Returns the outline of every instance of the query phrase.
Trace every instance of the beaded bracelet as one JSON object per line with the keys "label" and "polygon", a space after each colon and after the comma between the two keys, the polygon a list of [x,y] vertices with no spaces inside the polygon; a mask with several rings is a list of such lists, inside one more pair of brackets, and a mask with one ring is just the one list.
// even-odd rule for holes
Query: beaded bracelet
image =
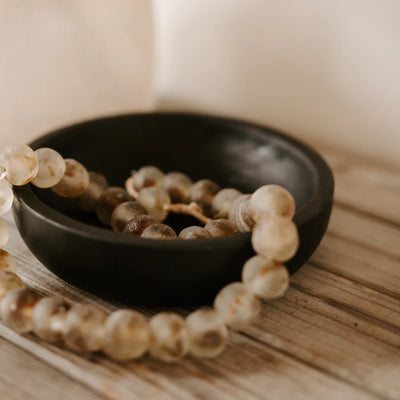
{"label": "beaded bracelet", "polygon": [[[194,183],[184,174],[175,171],[165,175],[157,167],[144,167],[135,172],[127,179],[125,188],[109,187],[106,178],[100,174],[87,171],[83,165],[72,159],[65,159],[53,149],[43,148],[33,151],[28,145],[9,146],[0,157],[0,215],[9,211],[14,196],[10,184],[18,186],[30,183],[40,188],[50,188],[61,197],[74,198],[82,210],[96,213],[99,219],[115,231],[150,239],[173,239],[178,237],[171,227],[162,223],[170,212],[186,213],[195,217],[206,226],[185,227],[179,234],[178,240],[203,239],[252,230],[252,245],[257,254],[244,264],[241,281],[228,284],[217,295],[212,308],[203,308],[193,312],[185,319],[173,312],[163,312],[155,315],[148,321],[141,313],[126,309],[117,310],[108,315],[93,305],[73,304],[57,297],[43,297],[26,287],[16,274],[17,270],[15,259],[5,250],[0,250],[0,317],[2,322],[21,334],[32,331],[38,337],[51,343],[62,342],[70,349],[79,352],[101,351],[114,360],[123,362],[138,359],[146,353],[165,362],[175,362],[189,353],[198,357],[215,357],[225,349],[229,328],[238,330],[253,322],[260,313],[262,300],[271,300],[283,296],[289,285],[289,274],[283,263],[295,256],[299,243],[297,228],[292,221],[295,211],[294,199],[287,190],[277,185],[262,186],[249,196],[231,188],[221,190],[217,184],[206,179]],[[8,230],[5,221],[0,218],[0,249],[4,248],[8,240]]]}

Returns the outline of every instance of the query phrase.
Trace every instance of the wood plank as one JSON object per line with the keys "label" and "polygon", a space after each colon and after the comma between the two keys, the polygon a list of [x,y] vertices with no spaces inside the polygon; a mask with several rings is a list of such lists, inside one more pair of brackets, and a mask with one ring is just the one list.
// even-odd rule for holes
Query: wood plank
{"label": "wood plank", "polygon": [[350,206],[354,209],[369,213],[393,223],[400,225],[400,169],[396,167],[381,164],[363,157],[358,157],[353,154],[349,154],[341,150],[337,150],[321,145],[320,147],[324,157],[333,170],[335,178],[335,200],[340,203]]}
{"label": "wood plank", "polygon": [[367,287],[381,292],[398,299],[400,298],[400,265],[397,259],[381,253],[372,248],[362,247],[345,239],[327,234],[324,238],[319,247],[312,257],[310,263],[328,271],[344,277]]}
{"label": "wood plank", "polygon": [[[291,288],[296,290],[296,298],[301,306],[317,313],[333,319],[357,331],[394,346],[400,348],[400,313],[400,301],[380,292],[370,289],[339,276],[311,265],[307,264],[296,274],[291,278]],[[298,295],[299,291],[308,296]]]}
{"label": "wood plank", "polygon": [[47,364],[11,343],[0,337],[0,400],[51,400],[58,399],[73,400],[80,399],[95,400],[104,399],[105,397],[96,394],[78,381],[71,379],[63,373],[51,367]]}
{"label": "wood plank", "polygon": [[[160,398],[162,393],[167,398],[195,399],[199,398],[218,399],[256,399],[265,398],[265,393],[270,393],[276,396],[288,397],[295,392],[304,398],[337,398],[338,394],[350,399],[379,398],[379,395],[369,394],[362,388],[353,386],[340,377],[321,371],[318,365],[304,363],[301,359],[256,342],[242,335],[233,334],[227,350],[218,360],[204,361],[189,359],[176,366],[167,366],[149,359],[124,366],[118,365],[98,355],[88,358],[73,354],[58,347],[44,343],[31,336],[23,337],[4,327],[0,327],[0,335],[26,349],[56,368],[61,368],[65,374],[70,375],[75,379],[80,379],[89,387],[95,389],[101,388],[108,397],[122,399],[132,398],[133,394],[148,398]],[[46,294],[58,294],[77,301],[88,301],[100,305],[108,311],[115,307],[99,300],[61,281],[48,271],[36,260],[31,255],[17,235],[13,234],[10,243],[11,248],[16,250],[20,274],[28,284]]]}
{"label": "wood plank", "polygon": [[316,314],[315,309],[304,308],[304,303],[314,300],[313,296],[308,295],[294,289],[290,289],[285,298],[266,306],[266,311],[256,325],[249,328],[249,334],[262,342],[273,346],[283,352],[292,354],[302,360],[318,367],[327,373],[340,377],[344,380],[377,395],[397,400],[400,396],[400,383],[397,378],[400,373],[400,349],[386,344],[381,341],[357,331],[351,326],[347,326],[331,317],[331,313],[326,316],[321,313]]}
{"label": "wood plank", "polygon": [[400,260],[400,229],[384,221],[373,218],[366,214],[361,215],[346,207],[335,203],[328,229],[329,234],[346,240],[359,245],[368,249],[373,249],[377,251]]}

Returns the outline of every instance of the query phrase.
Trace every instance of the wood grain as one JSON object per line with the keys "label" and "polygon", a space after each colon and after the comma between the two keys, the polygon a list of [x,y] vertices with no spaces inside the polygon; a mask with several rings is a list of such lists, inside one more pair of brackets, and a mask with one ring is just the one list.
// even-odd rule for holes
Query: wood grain
{"label": "wood grain", "polygon": [[[292,277],[291,286],[284,298],[264,306],[261,318],[256,324],[242,332],[232,333],[226,352],[216,360],[198,360],[190,357],[176,365],[169,366],[147,358],[139,362],[120,365],[104,358],[101,354],[87,355],[74,354],[58,346],[45,343],[31,335],[21,336],[0,324],[0,391],[0,400],[24,399],[29,392],[32,398],[84,399],[101,398],[116,400],[135,399],[256,399],[400,399],[400,265],[400,194],[399,175],[396,169],[328,150],[327,159],[333,164],[336,180],[336,201],[328,232],[317,251],[306,265]],[[17,258],[19,274],[26,284],[44,294],[58,295],[73,301],[93,303],[110,312],[117,307],[60,280],[45,268],[33,257],[20,238],[10,215],[6,215],[12,234],[8,248]],[[43,398],[39,387],[46,387],[47,392]],[[144,314],[151,315],[155,310],[143,309]],[[185,315],[189,310],[177,310]]]}

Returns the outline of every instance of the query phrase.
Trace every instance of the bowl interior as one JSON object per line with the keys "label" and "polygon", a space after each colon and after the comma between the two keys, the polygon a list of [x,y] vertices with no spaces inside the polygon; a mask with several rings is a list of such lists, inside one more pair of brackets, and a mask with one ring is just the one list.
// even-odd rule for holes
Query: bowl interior
{"label": "bowl interior", "polygon": [[[195,122],[191,116],[173,118],[169,115],[142,115],[140,119],[129,116],[95,121],[74,126],[54,134],[47,135],[34,142],[33,147],[50,147],[58,151],[66,158],[75,158],[86,166],[88,170],[102,172],[113,186],[122,186],[132,170],[145,165],[154,165],[166,172],[179,171],[186,173],[194,180],[205,178],[213,179],[222,187],[234,187],[245,193],[250,193],[265,183],[275,183],[283,186],[289,190],[295,198],[297,210],[303,209],[312,197],[316,189],[317,175],[315,168],[307,157],[292,143],[279,136],[266,134],[255,127],[241,126],[241,123],[231,124],[221,119],[196,118]],[[34,192],[41,200],[52,208],[72,218],[97,226],[102,226],[94,216],[79,211],[72,200],[61,199],[50,190],[41,190],[34,188]],[[178,230],[186,223],[195,223],[190,220],[184,221],[180,218],[175,218],[170,222]]]}

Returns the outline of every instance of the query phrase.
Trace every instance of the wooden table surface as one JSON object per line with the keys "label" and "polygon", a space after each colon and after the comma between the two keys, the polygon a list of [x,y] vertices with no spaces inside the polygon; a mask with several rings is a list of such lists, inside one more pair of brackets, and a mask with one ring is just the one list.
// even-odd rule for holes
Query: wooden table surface
{"label": "wooden table surface", "polygon": [[[47,344],[30,335],[20,336],[0,323],[0,400],[126,399],[224,399],[396,399],[400,397],[400,170],[341,152],[317,146],[334,170],[336,182],[335,204],[328,232],[310,261],[293,276],[290,287],[285,298],[264,305],[262,316],[256,324],[244,331],[232,334],[226,351],[216,360],[200,360],[189,358],[176,365],[165,365],[150,359],[119,365],[99,355],[83,356],[71,353],[58,346]],[[9,214],[6,218],[11,225],[11,239],[7,249],[16,255],[20,275],[27,285],[45,294],[61,295],[70,300],[94,303],[108,311],[116,307],[66,284],[48,271],[33,257],[21,240]]]}

